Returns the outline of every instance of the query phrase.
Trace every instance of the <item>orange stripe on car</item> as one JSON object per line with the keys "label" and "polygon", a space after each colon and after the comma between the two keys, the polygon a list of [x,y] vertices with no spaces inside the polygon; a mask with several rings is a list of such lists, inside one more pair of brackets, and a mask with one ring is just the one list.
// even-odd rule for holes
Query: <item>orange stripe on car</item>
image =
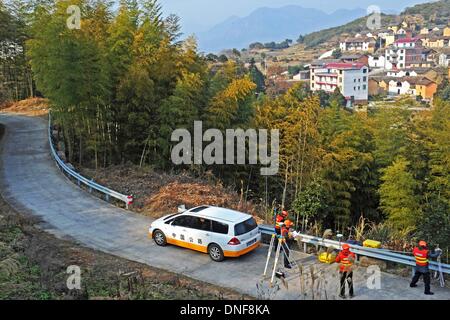
{"label": "orange stripe on car", "polygon": [[171,238],[167,238],[167,243],[190,249],[197,251],[204,252],[202,253],[207,253],[207,247],[205,246],[187,242]]}
{"label": "orange stripe on car", "polygon": [[224,256],[227,257],[238,257],[243,255],[255,249],[260,246],[260,242],[256,242],[256,243],[249,247],[239,251],[224,251]]}

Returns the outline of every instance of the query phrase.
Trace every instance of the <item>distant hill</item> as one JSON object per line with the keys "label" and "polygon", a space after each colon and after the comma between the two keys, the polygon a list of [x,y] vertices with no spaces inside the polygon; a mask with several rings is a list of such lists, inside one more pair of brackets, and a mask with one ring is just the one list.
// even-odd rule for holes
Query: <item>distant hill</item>
{"label": "distant hill", "polygon": [[199,46],[202,51],[211,52],[217,52],[223,49],[234,48],[243,49],[253,42],[262,42],[281,41],[287,39],[296,40],[300,34],[312,33],[311,32],[340,25],[365,15],[366,11],[362,9],[356,9],[350,10],[342,9],[329,14],[317,9],[304,8],[300,6],[291,5],[279,8],[259,8],[246,17],[241,18],[237,17],[231,17],[225,21],[215,26],[206,32],[198,34]]}
{"label": "distant hill", "polygon": [[419,14],[423,16],[425,20],[437,24],[446,24],[449,22],[450,14],[450,0],[440,0],[442,1],[428,2],[430,3],[419,4],[409,8],[405,9],[402,15],[412,15]]}
{"label": "distant hill", "polygon": [[[347,34],[366,33],[371,31],[367,26],[368,16],[364,16],[341,26],[326,29],[308,34],[304,36],[303,43],[308,47],[313,47],[336,38],[339,38],[343,34]],[[382,26],[386,27],[395,23],[396,23],[397,17],[398,16],[382,14]]]}
{"label": "distant hill", "polygon": [[[441,0],[417,5],[407,8],[399,15],[390,15],[382,14],[382,26],[385,27],[401,22],[405,16],[412,15],[421,15],[424,19],[426,24],[433,25],[447,24],[449,22],[450,12],[450,0]],[[313,47],[337,37],[338,37],[342,34],[347,33],[353,34],[372,31],[367,28],[367,17],[362,17],[338,27],[331,28],[307,34],[304,38],[304,44],[309,47]]]}

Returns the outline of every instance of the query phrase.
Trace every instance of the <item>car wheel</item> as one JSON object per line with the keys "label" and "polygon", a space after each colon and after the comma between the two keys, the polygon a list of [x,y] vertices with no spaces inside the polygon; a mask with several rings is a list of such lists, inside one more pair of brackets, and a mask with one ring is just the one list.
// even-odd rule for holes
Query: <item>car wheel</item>
{"label": "car wheel", "polygon": [[159,246],[165,246],[167,243],[167,241],[165,236],[163,232],[159,230],[155,230],[153,236],[155,243]]}
{"label": "car wheel", "polygon": [[219,262],[224,260],[224,254],[222,249],[216,244],[211,244],[208,249],[208,252],[212,260]]}

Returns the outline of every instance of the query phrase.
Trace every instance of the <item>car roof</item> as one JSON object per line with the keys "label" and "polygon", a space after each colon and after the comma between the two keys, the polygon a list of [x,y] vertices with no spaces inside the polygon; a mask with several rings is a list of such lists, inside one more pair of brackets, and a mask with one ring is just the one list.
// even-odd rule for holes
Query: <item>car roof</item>
{"label": "car roof", "polygon": [[208,218],[216,220],[220,220],[233,223],[241,222],[246,220],[251,217],[251,215],[241,212],[229,209],[219,207],[209,206],[204,206],[195,208],[189,210],[183,213],[194,215],[199,217]]}

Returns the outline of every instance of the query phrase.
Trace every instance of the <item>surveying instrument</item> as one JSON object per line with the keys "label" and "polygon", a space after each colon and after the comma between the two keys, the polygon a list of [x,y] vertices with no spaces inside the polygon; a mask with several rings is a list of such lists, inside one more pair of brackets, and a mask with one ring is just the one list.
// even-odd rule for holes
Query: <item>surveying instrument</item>
{"label": "surveying instrument", "polygon": [[291,268],[296,268],[296,270],[299,270],[299,267],[296,261],[291,258],[291,251],[286,242],[286,239],[280,235],[272,234],[265,265],[263,276],[264,279],[267,279],[267,275],[270,261],[272,257],[273,248],[276,243],[277,245],[275,252],[273,267],[271,271],[270,278],[270,286],[272,286],[274,282],[276,275],[284,277],[284,272],[280,271],[279,270],[278,266],[280,255],[281,250],[288,261]]}

